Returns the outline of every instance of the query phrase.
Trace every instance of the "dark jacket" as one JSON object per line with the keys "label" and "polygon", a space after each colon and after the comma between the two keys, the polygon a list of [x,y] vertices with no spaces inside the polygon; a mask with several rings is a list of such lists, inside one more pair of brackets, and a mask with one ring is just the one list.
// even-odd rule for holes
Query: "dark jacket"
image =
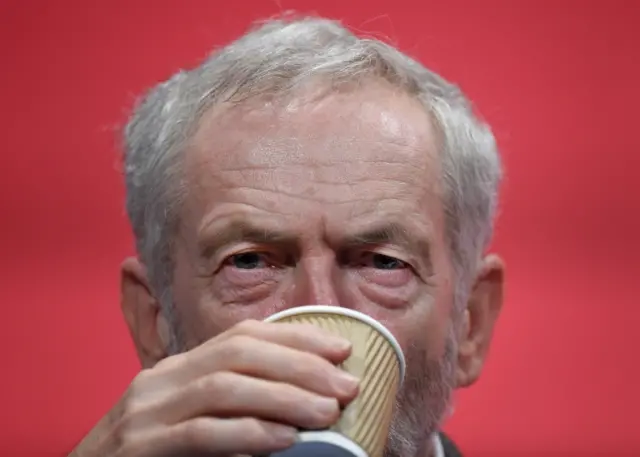
{"label": "dark jacket", "polygon": [[444,433],[439,434],[443,449],[445,457],[463,457],[459,450],[451,439]]}

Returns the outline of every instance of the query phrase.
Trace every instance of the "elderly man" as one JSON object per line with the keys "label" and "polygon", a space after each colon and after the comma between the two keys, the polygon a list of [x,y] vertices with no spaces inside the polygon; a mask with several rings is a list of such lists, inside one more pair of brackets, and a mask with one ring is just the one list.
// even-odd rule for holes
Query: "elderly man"
{"label": "elderly man", "polygon": [[195,69],[180,72],[150,91],[136,110],[126,129],[125,150],[127,207],[137,244],[138,257],[125,260],[122,269],[122,308],[143,368],[119,403],[93,429],[71,454],[80,457],[139,457],[264,455],[290,447],[299,428],[324,428],[335,422],[341,406],[356,396],[359,383],[335,366],[349,355],[349,343],[313,327],[260,322],[275,311],[307,304],[323,304],[356,309],[384,322],[400,343],[407,357],[407,375],[398,398],[385,455],[389,457],[430,457],[459,455],[451,442],[437,429],[449,412],[452,390],[470,385],[479,377],[502,302],[503,264],[499,258],[485,253],[492,231],[501,168],[493,134],[475,115],[459,89],[394,48],[376,40],[358,38],[336,22],[318,18],[268,21],[215,53]]}

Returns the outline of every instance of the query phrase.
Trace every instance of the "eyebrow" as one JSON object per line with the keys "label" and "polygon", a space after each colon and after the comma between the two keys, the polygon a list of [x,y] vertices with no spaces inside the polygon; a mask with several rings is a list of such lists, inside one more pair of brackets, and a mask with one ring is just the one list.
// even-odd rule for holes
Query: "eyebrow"
{"label": "eyebrow", "polygon": [[[204,258],[210,258],[225,246],[241,242],[248,242],[265,245],[297,245],[300,237],[291,232],[257,226],[248,221],[236,220],[223,226],[220,230],[216,231],[210,235],[204,234],[198,243],[200,256]],[[405,249],[410,252],[430,261],[430,243],[428,239],[421,239],[397,222],[388,222],[349,234],[336,240],[337,244],[342,247],[353,248],[390,244],[396,245]]]}
{"label": "eyebrow", "polygon": [[234,221],[225,225],[219,230],[210,235],[204,234],[200,239],[198,243],[200,256],[206,258],[213,256],[220,249],[231,244],[239,242],[252,242],[258,244],[291,244],[295,243],[297,238],[294,234],[257,226],[245,221]]}
{"label": "eyebrow", "polygon": [[389,244],[398,246],[405,250],[407,254],[429,271],[432,271],[432,258],[431,239],[428,232],[422,235],[409,230],[399,223],[395,222],[388,222],[381,225],[371,227],[361,232],[347,236],[343,241],[346,246],[356,248],[370,246],[377,246]]}
{"label": "eyebrow", "polygon": [[397,223],[391,222],[369,228],[361,232],[348,235],[343,242],[348,246],[376,245],[385,244],[395,244],[410,250],[420,249],[421,251],[428,247],[428,242],[422,241],[401,225]]}

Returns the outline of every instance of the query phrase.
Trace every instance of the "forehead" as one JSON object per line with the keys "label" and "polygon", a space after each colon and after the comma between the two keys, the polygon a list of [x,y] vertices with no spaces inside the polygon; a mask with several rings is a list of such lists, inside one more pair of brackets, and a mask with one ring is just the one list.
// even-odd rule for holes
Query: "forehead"
{"label": "forehead", "polygon": [[343,219],[376,212],[433,212],[440,195],[440,172],[436,136],[428,113],[417,101],[404,94],[379,85],[371,85],[354,91],[333,93],[322,97],[299,96],[290,98],[286,103],[252,102],[226,109],[214,109],[205,114],[186,154],[186,180],[190,191],[188,199],[192,212],[202,217],[219,206],[231,204],[274,215],[296,214],[309,221],[325,212],[335,219]]}
{"label": "forehead", "polygon": [[438,165],[435,144],[435,134],[430,117],[418,101],[403,93],[381,84],[371,84],[358,90],[337,92],[319,96],[313,91],[291,96],[283,103],[275,103],[267,100],[246,103],[231,107],[221,106],[204,114],[192,143],[191,161],[206,160],[215,155],[221,168],[227,165],[268,165],[318,164],[366,158],[370,160],[419,163],[430,168]]}

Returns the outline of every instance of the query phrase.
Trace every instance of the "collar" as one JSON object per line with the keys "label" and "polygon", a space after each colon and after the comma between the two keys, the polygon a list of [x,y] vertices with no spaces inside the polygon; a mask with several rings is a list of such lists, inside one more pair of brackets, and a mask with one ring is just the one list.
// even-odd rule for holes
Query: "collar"
{"label": "collar", "polygon": [[439,433],[434,433],[432,436],[432,443],[434,454],[433,452],[434,457],[446,457],[444,451],[444,450],[441,439]]}

